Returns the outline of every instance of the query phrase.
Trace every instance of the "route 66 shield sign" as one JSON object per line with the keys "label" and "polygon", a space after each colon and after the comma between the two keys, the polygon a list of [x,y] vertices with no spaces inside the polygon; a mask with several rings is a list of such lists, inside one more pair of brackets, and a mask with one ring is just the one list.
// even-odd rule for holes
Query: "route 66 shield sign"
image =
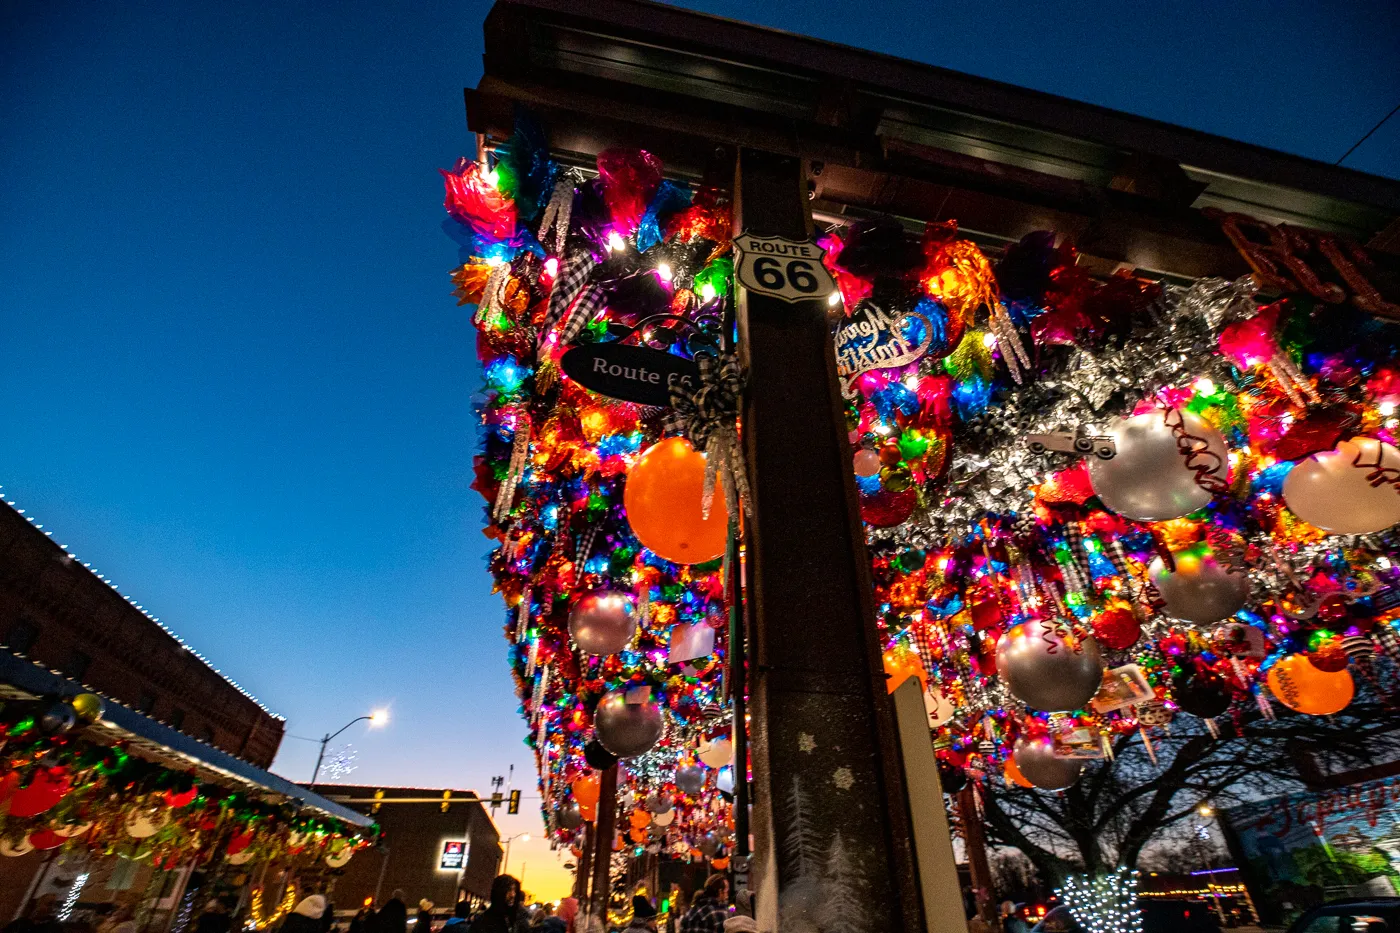
{"label": "route 66 shield sign", "polygon": [[734,239],[736,258],[736,279],[750,292],[775,297],[790,303],[810,299],[824,299],[836,290],[836,283],[822,263],[825,249],[808,240],[792,240],[779,237],[763,237],[742,233]]}

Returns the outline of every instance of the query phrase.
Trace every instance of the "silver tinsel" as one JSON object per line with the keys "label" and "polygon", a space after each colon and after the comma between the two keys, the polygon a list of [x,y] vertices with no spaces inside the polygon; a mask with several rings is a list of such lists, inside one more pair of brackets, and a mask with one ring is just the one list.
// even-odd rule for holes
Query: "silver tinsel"
{"label": "silver tinsel", "polygon": [[871,539],[931,547],[963,535],[986,515],[1023,512],[1033,498],[1033,487],[1074,462],[1071,455],[1055,453],[1033,454],[1023,439],[1030,434],[1101,425],[1113,417],[1130,412],[1139,401],[1166,387],[1185,386],[1203,376],[1225,385],[1233,385],[1229,361],[1217,351],[1217,329],[1252,312],[1255,287],[1250,280],[1205,279],[1186,287],[1168,285],[1153,310],[1154,321],[1140,323],[1131,334],[1111,340],[1093,354],[1078,347],[1065,364],[1018,387],[956,430],[946,485],[929,493],[935,498],[916,520],[894,528],[870,530]]}

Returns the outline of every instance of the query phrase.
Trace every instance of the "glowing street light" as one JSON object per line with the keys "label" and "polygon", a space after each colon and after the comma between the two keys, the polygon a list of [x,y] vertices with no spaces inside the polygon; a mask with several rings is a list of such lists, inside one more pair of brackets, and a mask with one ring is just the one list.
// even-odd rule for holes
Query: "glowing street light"
{"label": "glowing street light", "polygon": [[368,721],[371,727],[379,727],[387,724],[389,720],[389,714],[387,709],[380,709],[353,719],[333,733],[327,733],[320,741],[320,747],[317,762],[308,789],[313,789],[320,772],[328,743],[351,726],[361,721]]}

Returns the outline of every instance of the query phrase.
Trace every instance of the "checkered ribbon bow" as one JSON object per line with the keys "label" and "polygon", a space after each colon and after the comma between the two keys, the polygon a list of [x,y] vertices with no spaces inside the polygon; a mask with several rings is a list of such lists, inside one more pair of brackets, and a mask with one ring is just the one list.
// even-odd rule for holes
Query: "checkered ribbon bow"
{"label": "checkered ribbon bow", "polygon": [[701,515],[709,518],[716,478],[722,476],[725,499],[730,515],[736,517],[741,506],[746,514],[751,511],[749,489],[740,448],[737,427],[744,377],[736,357],[729,355],[720,357],[704,354],[696,357],[700,383],[692,390],[677,385],[671,389],[672,414],[668,417],[668,427],[688,438],[695,449],[703,451],[707,459]]}

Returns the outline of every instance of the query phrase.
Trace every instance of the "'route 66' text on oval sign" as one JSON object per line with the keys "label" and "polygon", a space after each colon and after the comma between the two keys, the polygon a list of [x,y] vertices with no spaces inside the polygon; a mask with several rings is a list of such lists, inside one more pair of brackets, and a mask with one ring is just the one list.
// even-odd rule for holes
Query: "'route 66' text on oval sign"
{"label": "'route 66' text on oval sign", "polygon": [[570,349],[560,358],[560,365],[566,375],[590,390],[621,400],[652,406],[669,406],[671,387],[695,388],[699,382],[699,368],[693,361],[661,350],[617,343],[582,344]]}

